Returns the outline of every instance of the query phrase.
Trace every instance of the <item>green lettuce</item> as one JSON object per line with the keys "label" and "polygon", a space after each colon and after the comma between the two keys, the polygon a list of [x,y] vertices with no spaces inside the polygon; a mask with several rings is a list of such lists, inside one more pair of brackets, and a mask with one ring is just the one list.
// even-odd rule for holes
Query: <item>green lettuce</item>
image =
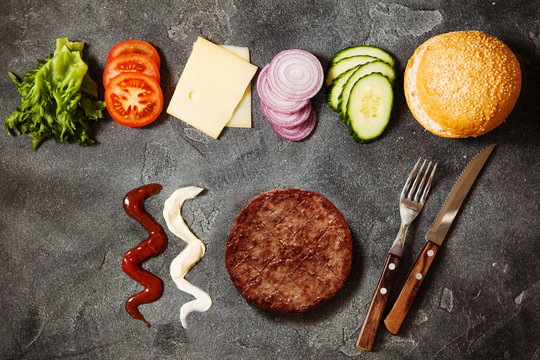
{"label": "green lettuce", "polygon": [[16,85],[21,96],[21,105],[10,115],[5,120],[5,124],[8,134],[15,135],[26,133],[32,138],[32,148],[34,152],[44,140],[54,137],[57,142],[68,140],[77,141],[79,145],[84,146],[94,143],[88,121],[96,121],[102,117],[102,111],[105,107],[104,101],[97,101],[97,84],[88,73],[88,67],[82,59],[83,42],[71,42],[65,38],[57,39],[56,50],[47,56],[45,60],[37,60],[37,68],[24,72],[23,82],[14,74],[9,72],[10,77]]}

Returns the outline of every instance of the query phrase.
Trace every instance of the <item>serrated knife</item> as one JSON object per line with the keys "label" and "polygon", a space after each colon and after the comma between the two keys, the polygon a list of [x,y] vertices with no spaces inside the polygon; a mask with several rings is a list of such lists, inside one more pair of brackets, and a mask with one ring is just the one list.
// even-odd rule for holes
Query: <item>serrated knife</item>
{"label": "serrated knife", "polygon": [[384,321],[386,327],[390,333],[397,334],[429,269],[453,222],[465,198],[490,155],[496,145],[494,144],[483,150],[473,158],[464,170],[452,189],[435,220],[433,224],[426,235],[426,244],[413,265],[408,275],[404,285],[396,301]]}

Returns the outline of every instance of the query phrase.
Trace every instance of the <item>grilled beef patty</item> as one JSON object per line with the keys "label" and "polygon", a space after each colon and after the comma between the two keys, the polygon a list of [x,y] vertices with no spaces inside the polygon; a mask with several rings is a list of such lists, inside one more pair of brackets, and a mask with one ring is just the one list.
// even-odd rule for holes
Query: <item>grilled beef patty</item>
{"label": "grilled beef patty", "polygon": [[340,212],[332,203],[319,193],[295,189],[277,189],[257,195],[238,215],[228,238],[225,257],[225,263],[231,279],[240,294],[251,303],[271,311],[282,312],[304,312],[333,297],[343,286],[349,273],[352,259],[352,237],[346,221]]}

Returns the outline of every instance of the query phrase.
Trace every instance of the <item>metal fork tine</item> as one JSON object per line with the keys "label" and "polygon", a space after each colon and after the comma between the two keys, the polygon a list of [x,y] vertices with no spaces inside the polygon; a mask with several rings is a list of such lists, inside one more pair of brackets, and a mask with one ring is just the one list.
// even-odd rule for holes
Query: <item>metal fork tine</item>
{"label": "metal fork tine", "polygon": [[416,190],[416,188],[418,184],[419,179],[421,175],[427,160],[425,159],[421,166],[413,183],[408,194],[407,198],[411,198]]}
{"label": "metal fork tine", "polygon": [[[390,252],[397,256],[402,256],[405,237],[408,228],[411,223],[417,216],[422,209],[427,198],[437,166],[437,164],[430,161],[426,168],[427,159],[424,160],[419,170],[418,168],[422,159],[420,158],[416,163],[413,169],[409,175],[401,194],[399,209],[400,213],[401,221],[400,229],[392,246]],[[420,202],[418,199],[421,193]]]}
{"label": "metal fork tine", "polygon": [[405,196],[409,189],[409,185],[410,186],[416,170],[421,160],[421,158],[419,158],[417,162],[413,168],[404,186],[400,197],[402,198],[405,197]]}
{"label": "metal fork tine", "polygon": [[429,192],[434,175],[435,172],[437,167],[437,163],[435,163],[430,175],[429,179],[425,188],[420,199],[420,203],[424,203],[426,199]]}
{"label": "metal fork tine", "polygon": [[412,198],[412,200],[417,201],[419,201],[421,191],[422,192],[423,192],[426,178],[428,174],[432,164],[432,162],[431,160],[428,164],[427,168],[426,168],[421,181],[417,188],[416,192]]}

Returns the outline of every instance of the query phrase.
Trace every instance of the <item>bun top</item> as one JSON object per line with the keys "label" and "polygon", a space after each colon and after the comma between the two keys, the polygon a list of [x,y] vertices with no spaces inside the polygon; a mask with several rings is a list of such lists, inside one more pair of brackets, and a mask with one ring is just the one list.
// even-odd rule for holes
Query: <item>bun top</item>
{"label": "bun top", "polygon": [[521,72],[518,60],[511,50],[499,39],[479,31],[460,31],[438,35],[428,40],[416,49],[406,68],[404,85],[407,102],[412,113],[419,123],[432,133],[440,136],[458,138],[482,135],[492,130],[503,122],[512,110],[518,98],[521,88]]}

